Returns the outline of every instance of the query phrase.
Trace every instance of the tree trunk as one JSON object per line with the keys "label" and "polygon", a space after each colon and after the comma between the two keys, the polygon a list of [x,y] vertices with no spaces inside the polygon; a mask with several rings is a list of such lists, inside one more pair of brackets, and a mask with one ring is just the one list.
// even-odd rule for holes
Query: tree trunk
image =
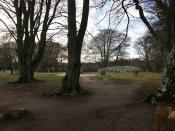
{"label": "tree trunk", "polygon": [[156,94],[154,94],[157,101],[171,102],[175,103],[175,46],[169,54],[167,58],[167,64],[164,71],[163,78],[161,82],[161,86],[160,87],[155,93]]}
{"label": "tree trunk", "polygon": [[[63,80],[62,81],[62,89],[60,91],[61,94],[65,95],[76,96],[83,95],[84,92],[81,87],[79,81],[80,76],[81,62],[81,54],[80,43],[78,43],[76,37],[73,37],[77,34],[73,31],[75,31],[75,27],[74,29],[70,31],[69,35],[68,44],[68,65],[66,74]],[[70,32],[74,32],[73,34]]]}
{"label": "tree trunk", "polygon": [[31,53],[31,50],[30,43],[26,42],[24,47],[24,51],[22,52],[23,54],[18,57],[19,59],[18,64],[19,68],[18,66],[19,70],[19,77],[17,83],[29,83],[34,81],[35,80],[34,77],[34,72],[36,68],[34,68],[32,59],[33,53],[32,51]]}
{"label": "tree trunk", "polygon": [[35,81],[34,75],[34,71],[32,67],[32,62],[30,60],[26,59],[25,60],[23,63],[19,62],[19,77],[17,82],[20,83],[27,83]]}
{"label": "tree trunk", "polygon": [[149,72],[151,71],[150,66],[150,64],[148,58],[147,59],[146,57],[145,62],[146,71]]}
{"label": "tree trunk", "polygon": [[74,96],[78,96],[82,94],[83,92],[82,88],[81,87],[79,82],[80,74],[80,69],[81,67],[80,60],[79,60],[76,58],[71,58],[73,59],[72,62],[69,62],[67,71],[66,75],[63,80],[62,83],[62,88],[60,92],[63,94],[68,95]]}
{"label": "tree trunk", "polygon": [[160,88],[159,88],[145,99],[145,102],[149,102],[153,103],[154,101],[158,102],[175,103],[175,47],[174,47],[171,52],[167,55],[167,64],[164,69],[163,76],[161,81]]}
{"label": "tree trunk", "polygon": [[85,33],[87,26],[89,11],[89,0],[84,0],[83,7],[82,19],[81,21],[80,28],[77,35],[76,20],[76,5],[75,0],[69,0],[68,3],[68,65],[67,72],[63,80],[62,81],[62,87],[59,93],[63,94],[64,95],[69,95],[74,96],[85,95],[86,92],[82,90],[82,89],[79,82],[81,65],[81,55],[82,45]]}
{"label": "tree trunk", "polygon": [[14,74],[14,66],[12,62],[11,65],[10,74]]}

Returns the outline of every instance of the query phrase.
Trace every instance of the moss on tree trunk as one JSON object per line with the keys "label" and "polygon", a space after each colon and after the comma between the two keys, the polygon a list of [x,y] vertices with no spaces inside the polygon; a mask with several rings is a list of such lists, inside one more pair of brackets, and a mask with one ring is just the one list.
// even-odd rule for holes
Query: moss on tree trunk
{"label": "moss on tree trunk", "polygon": [[165,68],[163,76],[160,87],[155,93],[155,96],[158,102],[159,101],[171,102],[175,103],[175,48],[173,48],[171,52],[169,54],[167,60],[167,64]]}

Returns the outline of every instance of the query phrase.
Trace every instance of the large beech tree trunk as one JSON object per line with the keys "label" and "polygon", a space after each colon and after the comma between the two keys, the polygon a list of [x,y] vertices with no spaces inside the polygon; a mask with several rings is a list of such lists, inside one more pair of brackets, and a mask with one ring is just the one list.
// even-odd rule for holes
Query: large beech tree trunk
{"label": "large beech tree trunk", "polygon": [[25,83],[34,81],[34,71],[32,66],[32,62],[33,50],[31,53],[31,49],[35,48],[32,46],[35,41],[29,42],[28,43],[29,39],[31,39],[33,38],[29,38],[27,35],[26,37],[26,41],[24,41],[23,51],[18,52],[18,56],[19,60],[18,63],[19,77],[17,82],[20,83]]}
{"label": "large beech tree trunk", "polygon": [[19,64],[18,67],[19,73],[19,77],[17,82],[24,83],[31,82],[35,80],[34,77],[34,71],[32,67],[32,62],[31,58],[27,57],[25,59],[24,58],[22,62],[21,59],[18,64]]}
{"label": "large beech tree trunk", "polygon": [[68,67],[66,75],[63,80],[62,83],[62,90],[61,90],[63,94],[71,95],[75,96],[80,95],[84,92],[83,91],[81,87],[79,82],[80,74],[80,70],[81,66],[80,62],[77,61],[80,61],[76,58],[69,58],[72,59],[72,62],[68,64]]}
{"label": "large beech tree trunk", "polygon": [[175,103],[175,48],[173,48],[171,52],[168,55],[167,60],[167,64],[164,71],[163,76],[161,83],[161,85],[159,89],[154,93],[156,94],[154,94],[157,101],[171,102]]}
{"label": "large beech tree trunk", "polygon": [[[41,60],[45,50],[46,41],[43,37],[42,44],[42,48],[39,48],[37,52],[36,51],[37,55],[34,57],[33,58],[34,50],[33,51],[34,47],[33,45],[33,47],[27,46],[24,52],[19,52],[23,55],[20,55],[18,54],[19,61],[18,62],[19,77],[18,78],[17,83],[28,83],[32,82],[37,81],[34,77],[34,73],[36,70]],[[32,45],[30,44],[32,43],[28,44],[28,45]]]}
{"label": "large beech tree trunk", "polygon": [[89,0],[84,0],[82,18],[79,30],[77,34],[76,21],[76,5],[75,0],[69,0],[68,3],[68,66],[66,74],[63,80],[62,81],[62,87],[59,93],[66,95],[70,95],[74,96],[83,95],[84,93],[84,92],[81,87],[79,81],[80,76],[81,60],[81,53],[82,45],[85,33],[87,26],[89,11]]}
{"label": "large beech tree trunk", "polygon": [[21,66],[20,64],[19,71],[19,77],[17,82],[22,83],[26,83],[30,82],[35,81],[34,75],[34,71],[31,69],[32,68],[27,65],[26,65]]}

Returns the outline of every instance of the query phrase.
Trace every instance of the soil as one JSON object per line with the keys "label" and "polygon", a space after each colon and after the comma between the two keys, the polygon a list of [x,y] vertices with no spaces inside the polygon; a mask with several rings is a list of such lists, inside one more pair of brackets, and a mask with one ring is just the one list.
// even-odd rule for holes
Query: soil
{"label": "soil", "polygon": [[[144,88],[141,82],[124,83],[107,80],[98,80],[89,76],[85,76],[81,78],[81,84],[85,90],[89,90],[90,94],[89,96],[81,97],[68,97],[64,96],[50,97],[45,97],[41,95],[46,92],[51,90],[43,84],[23,84],[25,85],[6,84],[0,83],[0,111],[7,110],[11,110],[23,108],[29,110],[30,114],[26,117],[20,120],[4,122],[0,122],[0,131],[154,131],[154,115],[155,107],[151,105],[145,104],[141,104],[140,101],[143,97]],[[146,93],[148,91],[145,89]]]}

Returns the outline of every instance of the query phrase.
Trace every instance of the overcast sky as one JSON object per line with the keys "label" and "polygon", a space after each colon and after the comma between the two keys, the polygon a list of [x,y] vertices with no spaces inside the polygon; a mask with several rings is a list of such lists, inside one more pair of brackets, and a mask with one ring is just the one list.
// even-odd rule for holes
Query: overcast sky
{"label": "overcast sky", "polygon": [[[128,48],[129,58],[136,58],[139,56],[136,53],[136,52],[133,47],[134,44],[136,40],[140,37],[144,35],[147,30],[146,26],[144,25],[140,19],[137,19],[131,18],[129,29],[128,36],[129,36],[131,40],[129,44],[130,44],[130,47]],[[87,27],[88,32],[90,32],[94,35],[98,33],[100,31],[98,30],[107,29],[109,24],[108,19],[109,18],[107,18],[98,24],[97,23],[103,18],[105,11],[110,9],[110,4],[109,7],[107,6],[104,8],[102,12],[101,11],[99,16],[99,13],[95,10],[97,9],[90,9],[90,13],[88,25],[88,29]],[[127,18],[124,18],[124,19],[117,29],[125,33],[125,31],[127,23]],[[139,14],[138,11],[133,8],[131,8],[128,10],[131,15],[139,18]],[[81,7],[82,5],[82,0],[77,0],[77,7]]]}
{"label": "overcast sky", "polygon": [[[144,25],[140,19],[137,19],[131,18],[129,29],[128,36],[129,36],[131,40],[129,44],[130,44],[130,47],[128,48],[129,58],[136,58],[139,56],[136,53],[135,48],[134,50],[133,46],[136,40],[140,37],[144,35],[147,30],[146,26]],[[88,26],[87,30],[93,34],[96,34],[99,30],[103,29],[108,28],[109,23],[107,18],[97,25],[96,25],[98,22],[104,15],[103,12],[99,17],[98,19],[96,18],[98,13],[95,9],[91,9],[90,12],[90,14]],[[125,33],[125,31],[127,23],[127,18],[125,18],[121,23],[117,29]],[[128,10],[130,14],[134,16],[139,18],[139,14],[138,11],[133,8],[132,8]],[[104,9],[104,13],[105,11],[110,9],[110,6]],[[83,0],[76,0],[78,1],[76,2],[80,4],[82,2],[78,2]]]}
{"label": "overcast sky", "polygon": [[[102,12],[97,12],[95,8],[91,8],[90,11],[88,26],[87,31],[94,35],[95,35],[100,31],[98,30],[107,29],[109,24],[108,18],[107,18],[99,23],[100,24],[97,24],[103,17],[106,11],[110,9],[110,5],[104,8]],[[129,44],[130,44],[130,47],[128,48],[129,58],[137,58],[138,56],[135,51],[133,47],[133,46],[135,42],[139,37],[143,36],[147,29],[146,28],[144,24],[138,18],[137,20],[131,19],[130,25],[129,28],[128,36],[129,36],[131,40]],[[119,30],[125,33],[125,32],[127,21],[126,17],[121,23],[120,26],[118,26],[117,30]],[[130,8],[129,11],[129,13],[136,17],[139,17],[138,10],[137,12],[134,8]],[[58,42],[62,43],[66,43],[66,36],[62,37],[60,37],[58,38]],[[82,7],[82,4],[83,0],[76,0],[77,2],[77,7],[78,9]],[[1,18],[8,20],[3,16],[5,15],[1,14]],[[77,15],[81,16],[81,15],[78,10]],[[77,17],[77,18],[80,22],[81,17]],[[1,22],[0,25],[3,25]],[[114,22],[113,25],[115,26]]]}

